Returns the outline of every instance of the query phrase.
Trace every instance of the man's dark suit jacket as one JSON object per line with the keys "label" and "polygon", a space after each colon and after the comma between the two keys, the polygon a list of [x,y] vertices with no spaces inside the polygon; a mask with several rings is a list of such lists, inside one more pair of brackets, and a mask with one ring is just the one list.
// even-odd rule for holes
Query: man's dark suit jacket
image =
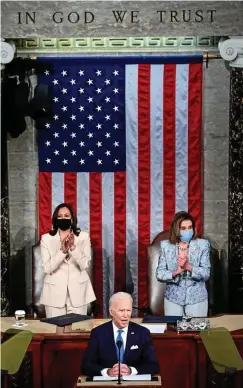
{"label": "man's dark suit jacket", "polygon": [[[101,375],[101,371],[105,368],[111,368],[118,362],[117,357],[112,321],[101,325],[91,331],[91,335],[87,349],[83,360],[82,369],[83,373],[89,376],[96,376]],[[135,367],[139,374],[155,374],[159,372],[159,367],[154,348],[152,344],[152,339],[149,330],[137,324],[129,322],[125,351],[123,363],[128,365],[130,367]]]}

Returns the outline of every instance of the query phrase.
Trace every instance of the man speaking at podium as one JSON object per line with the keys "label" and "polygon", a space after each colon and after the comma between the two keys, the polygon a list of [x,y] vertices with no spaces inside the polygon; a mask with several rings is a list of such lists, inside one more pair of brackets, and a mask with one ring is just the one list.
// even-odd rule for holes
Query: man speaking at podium
{"label": "man speaking at podium", "polygon": [[146,374],[155,374],[159,372],[159,365],[156,357],[155,350],[152,344],[152,339],[149,330],[141,326],[130,321],[132,310],[132,299],[131,295],[123,292],[118,292],[111,297],[109,303],[109,310],[112,320],[95,328],[91,331],[91,337],[83,361],[82,368],[82,372],[89,376],[96,376],[100,375],[113,377],[118,376],[119,367],[118,362],[120,349],[120,372],[121,376],[127,375]]}

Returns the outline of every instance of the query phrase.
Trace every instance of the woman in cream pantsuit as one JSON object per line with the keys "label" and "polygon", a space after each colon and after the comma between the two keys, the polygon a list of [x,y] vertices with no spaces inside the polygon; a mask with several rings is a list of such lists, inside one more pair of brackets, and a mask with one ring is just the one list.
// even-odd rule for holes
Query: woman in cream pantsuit
{"label": "woman in cream pantsuit", "polygon": [[70,205],[63,203],[56,207],[52,219],[53,230],[41,236],[41,249],[42,263],[45,274],[44,284],[40,301],[45,307],[47,318],[72,313],[83,314],[87,314],[87,305],[96,299],[90,279],[86,271],[91,259],[90,239],[88,233],[77,230],[77,219]]}

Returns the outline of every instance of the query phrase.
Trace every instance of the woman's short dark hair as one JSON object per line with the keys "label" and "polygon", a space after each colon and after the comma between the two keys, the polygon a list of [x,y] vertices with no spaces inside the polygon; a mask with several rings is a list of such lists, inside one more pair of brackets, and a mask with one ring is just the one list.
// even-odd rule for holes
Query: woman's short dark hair
{"label": "woman's short dark hair", "polygon": [[49,234],[53,236],[56,234],[58,229],[56,221],[58,217],[58,213],[60,209],[65,207],[68,208],[71,214],[72,221],[71,228],[73,232],[76,236],[78,236],[80,232],[80,230],[77,226],[77,218],[75,214],[71,205],[66,203],[60,203],[55,209],[52,216],[52,223],[53,229],[49,231]]}
{"label": "woman's short dark hair", "polygon": [[180,227],[182,222],[186,220],[190,220],[192,223],[193,232],[193,236],[192,239],[196,239],[197,237],[197,233],[195,225],[195,221],[193,217],[188,213],[184,211],[181,211],[176,213],[171,223],[170,229],[169,232],[169,240],[171,244],[174,244],[179,243],[180,239]]}

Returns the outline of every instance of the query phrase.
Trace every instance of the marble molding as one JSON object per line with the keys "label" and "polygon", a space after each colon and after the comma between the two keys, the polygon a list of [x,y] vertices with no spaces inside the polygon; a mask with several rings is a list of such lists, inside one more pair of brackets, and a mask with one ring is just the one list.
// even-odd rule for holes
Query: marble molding
{"label": "marble molding", "polygon": [[83,55],[86,53],[115,53],[119,52],[128,53],[150,52],[152,54],[156,54],[160,52],[170,52],[174,53],[176,51],[184,52],[201,53],[203,52],[218,53],[218,43],[221,37],[215,36],[193,36],[187,37],[181,36],[173,36],[119,37],[96,37],[86,38],[82,37],[68,38],[64,37],[60,38],[37,38],[9,39],[15,43],[17,52],[22,55],[27,54],[35,55],[44,54],[52,54],[54,49],[56,54],[62,54]]}
{"label": "marble molding", "polygon": [[230,305],[232,312],[243,313],[243,68],[239,68],[231,67],[231,73],[230,96],[230,117],[229,140],[229,271],[230,293]]}

